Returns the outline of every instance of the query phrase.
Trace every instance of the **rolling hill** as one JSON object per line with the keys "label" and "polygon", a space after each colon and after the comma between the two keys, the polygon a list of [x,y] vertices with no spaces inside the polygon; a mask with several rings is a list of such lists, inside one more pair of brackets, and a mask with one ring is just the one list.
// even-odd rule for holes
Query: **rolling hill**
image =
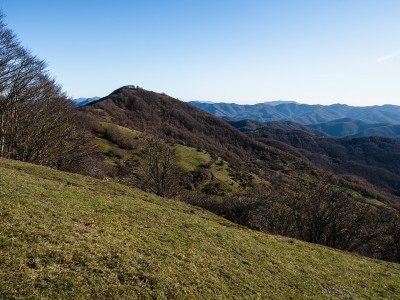
{"label": "rolling hill", "polygon": [[241,227],[201,209],[179,202],[160,198],[120,184],[58,171],[48,168],[0,158],[0,223],[0,299],[28,298],[33,299],[56,298],[83,299],[93,298],[100,299],[208,299],[212,298],[235,299],[280,299],[284,298],[333,299],[396,299],[400,293],[400,265],[361,257],[288,238],[268,235]]}

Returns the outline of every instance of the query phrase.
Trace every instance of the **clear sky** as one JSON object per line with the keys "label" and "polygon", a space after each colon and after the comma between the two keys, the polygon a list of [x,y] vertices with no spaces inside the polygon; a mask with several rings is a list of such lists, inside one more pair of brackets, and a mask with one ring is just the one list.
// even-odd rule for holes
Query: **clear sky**
{"label": "clear sky", "polygon": [[8,24],[32,52],[48,62],[50,70],[71,97],[105,96],[120,86],[130,84],[138,85],[146,89],[165,93],[183,100],[209,100],[220,102],[253,103],[276,100],[294,100],[305,103],[346,103],[352,105],[369,105],[389,103],[400,105],[400,0],[394,0],[208,0],[107,0],[0,0],[0,7],[5,15]]}

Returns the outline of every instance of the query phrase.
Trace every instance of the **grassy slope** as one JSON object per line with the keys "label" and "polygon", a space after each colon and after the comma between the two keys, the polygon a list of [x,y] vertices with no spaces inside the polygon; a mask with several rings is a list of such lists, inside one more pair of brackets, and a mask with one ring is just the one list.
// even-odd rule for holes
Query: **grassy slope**
{"label": "grassy slope", "polygon": [[195,148],[177,144],[175,147],[177,154],[179,166],[186,172],[194,171],[198,166],[203,165],[210,164],[208,170],[214,175],[214,179],[206,182],[209,183],[212,181],[220,183],[219,189],[227,194],[231,194],[239,191],[239,185],[229,174],[229,164],[220,157],[213,159],[210,154],[204,151],[197,151]]}
{"label": "grassy slope", "polygon": [[179,161],[179,165],[183,170],[188,172],[193,171],[200,165],[209,163],[212,159],[210,155],[207,152],[203,151],[198,151],[194,148],[178,144],[176,145],[175,146],[176,151]]}
{"label": "grassy slope", "polygon": [[[191,172],[201,165],[211,164],[208,168],[214,177],[214,182],[219,182],[220,184],[219,189],[227,194],[232,194],[240,190],[239,183],[232,178],[229,173],[229,164],[221,158],[213,159],[210,154],[205,151],[200,151],[195,148],[178,144],[174,145],[176,151],[178,162],[178,166],[185,172]],[[114,156],[109,156],[105,159],[109,164],[114,165],[118,163],[123,163],[130,157],[134,156],[141,161],[141,158],[137,152],[120,148],[119,146],[111,141],[101,137],[96,137],[95,141],[98,148],[104,155],[110,152],[118,152],[118,157]],[[111,125],[114,126],[125,139],[134,139],[140,141],[142,137],[140,132],[126,127],[105,122],[99,122],[104,129]],[[254,174],[252,177],[258,179]],[[206,183],[210,183],[211,181],[206,181]]]}
{"label": "grassy slope", "polygon": [[355,299],[381,298],[396,299],[400,293],[400,265],[368,259],[287,238],[267,235],[240,227],[210,213],[175,201],[162,199],[112,182],[106,182],[23,163],[0,159],[0,298],[108,298],[167,298],[244,299],[305,298],[326,299],[332,298]]}

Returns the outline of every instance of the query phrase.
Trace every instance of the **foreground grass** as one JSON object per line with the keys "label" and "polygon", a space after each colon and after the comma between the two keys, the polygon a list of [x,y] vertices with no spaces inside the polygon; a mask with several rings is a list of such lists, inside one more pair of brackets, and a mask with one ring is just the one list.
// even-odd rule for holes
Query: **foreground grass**
{"label": "foreground grass", "polygon": [[368,259],[287,238],[267,235],[240,227],[210,213],[175,201],[162,199],[124,186],[23,163],[0,159],[0,299],[10,298],[129,299],[166,299],[308,299],[397,299],[400,294],[400,265]]}

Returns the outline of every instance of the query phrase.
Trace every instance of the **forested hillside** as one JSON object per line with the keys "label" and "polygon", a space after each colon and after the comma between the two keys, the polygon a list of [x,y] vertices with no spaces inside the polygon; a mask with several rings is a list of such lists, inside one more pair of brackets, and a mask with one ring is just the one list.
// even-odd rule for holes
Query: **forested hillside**
{"label": "forested hillside", "polygon": [[233,126],[254,137],[267,145],[273,145],[285,149],[288,145],[292,146],[300,151],[302,156],[305,157],[318,166],[326,170],[330,170],[345,177],[349,175],[354,175],[360,178],[364,178],[379,189],[383,189],[397,196],[400,196],[400,155],[397,149],[400,149],[400,140],[389,138],[376,136],[353,138],[343,138],[339,139],[328,136],[304,126],[295,123],[287,122],[272,122],[260,123],[248,121],[243,122],[230,122]]}
{"label": "forested hillside", "polygon": [[330,135],[337,137],[345,137],[368,136],[378,136],[391,137],[400,138],[400,125],[396,124],[384,123],[369,123],[358,120],[348,119],[350,118],[345,118],[324,123],[308,125],[310,127],[317,130],[322,131]]}

